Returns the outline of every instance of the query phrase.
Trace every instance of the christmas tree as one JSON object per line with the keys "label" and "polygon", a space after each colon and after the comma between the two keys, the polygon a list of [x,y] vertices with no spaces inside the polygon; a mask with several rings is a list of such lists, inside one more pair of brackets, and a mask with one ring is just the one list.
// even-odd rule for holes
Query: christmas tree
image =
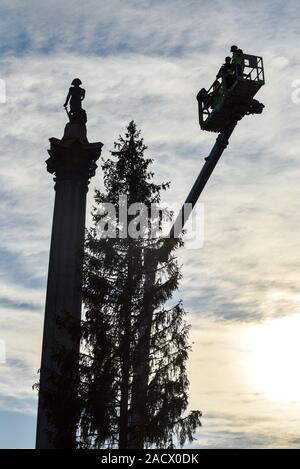
{"label": "christmas tree", "polygon": [[115,142],[111,158],[103,162],[104,191],[96,190],[93,214],[94,225],[87,233],[84,273],[83,295],[85,306],[85,315],[82,325],[82,348],[80,368],[80,389],[81,415],[78,427],[78,446],[84,448],[121,448],[172,447],[177,444],[182,446],[186,441],[192,441],[196,429],[200,424],[201,411],[193,411],[187,414],[188,399],[187,394],[189,384],[186,369],[189,349],[188,340],[189,327],[185,320],[185,312],[181,302],[172,304],[172,295],[176,291],[181,276],[175,255],[176,244],[170,249],[167,257],[161,260],[159,247],[163,241],[161,226],[171,215],[167,210],[158,208],[161,200],[161,191],[168,189],[169,183],[154,184],[154,175],[150,168],[153,161],[145,156],[146,147],[133,121],[127,126],[127,132]]}

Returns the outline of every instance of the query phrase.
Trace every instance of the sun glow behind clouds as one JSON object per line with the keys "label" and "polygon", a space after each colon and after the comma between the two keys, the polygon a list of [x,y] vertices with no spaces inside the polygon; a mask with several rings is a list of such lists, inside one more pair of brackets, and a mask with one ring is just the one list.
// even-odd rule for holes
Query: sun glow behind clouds
{"label": "sun glow behind clouds", "polygon": [[270,399],[284,401],[300,401],[300,375],[298,370],[300,353],[300,314],[269,320],[257,325],[249,327],[242,335],[243,345],[247,351],[247,355],[245,359],[245,370],[252,387],[263,394]]}

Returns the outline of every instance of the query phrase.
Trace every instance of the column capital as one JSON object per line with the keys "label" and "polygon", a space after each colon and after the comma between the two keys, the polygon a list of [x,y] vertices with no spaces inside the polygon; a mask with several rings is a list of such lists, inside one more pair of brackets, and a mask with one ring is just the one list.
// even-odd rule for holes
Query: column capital
{"label": "column capital", "polygon": [[90,178],[94,177],[97,166],[96,162],[100,157],[103,144],[100,142],[90,143],[79,140],[70,140],[50,138],[50,148],[48,151],[50,158],[46,160],[47,171],[55,176],[54,179],[57,182],[61,180],[79,180],[88,183]]}

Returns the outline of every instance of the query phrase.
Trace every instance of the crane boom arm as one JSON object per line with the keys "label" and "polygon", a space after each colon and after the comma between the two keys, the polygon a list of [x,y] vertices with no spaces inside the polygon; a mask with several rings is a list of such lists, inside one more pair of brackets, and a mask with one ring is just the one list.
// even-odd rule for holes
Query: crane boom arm
{"label": "crane boom arm", "polygon": [[184,203],[170,231],[169,236],[170,239],[177,239],[181,233],[198,199],[211,175],[223,152],[227,147],[229,138],[238,122],[234,121],[223,133],[219,134],[213,147],[210,152],[209,156],[207,157],[204,165],[201,170]]}

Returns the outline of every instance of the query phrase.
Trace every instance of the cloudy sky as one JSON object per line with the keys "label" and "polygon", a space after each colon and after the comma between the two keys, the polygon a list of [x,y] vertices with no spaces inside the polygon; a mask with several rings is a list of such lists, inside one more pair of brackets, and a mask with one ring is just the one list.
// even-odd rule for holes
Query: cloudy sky
{"label": "cloudy sky", "polygon": [[[172,184],[165,201],[182,202],[217,136],[199,131],[195,96],[201,87],[209,86],[231,45],[237,43],[245,52],[264,56],[266,84],[257,97],[266,105],[264,115],[246,117],[238,126],[202,197],[205,215],[204,246],[200,249],[183,249],[179,254],[183,275],[180,291],[192,325],[193,352],[189,364],[191,407],[203,410],[203,426],[199,431],[195,447],[300,447],[300,409],[299,346],[300,320],[300,241],[299,234],[300,184],[299,126],[300,120],[300,67],[298,55],[300,6],[298,0],[241,2],[237,0],[138,0],[34,1],[0,0],[0,85],[6,84],[6,103],[0,103],[1,129],[0,201],[1,205],[0,256],[0,340],[5,342],[7,358],[0,366],[0,447],[5,448],[34,447],[37,398],[31,388],[39,368],[45,293],[54,192],[52,179],[45,169],[49,136],[61,138],[66,120],[62,106],[71,80],[79,75],[87,91],[85,105],[88,115],[88,140],[104,142],[103,157],[108,156],[113,142],[131,119],[135,120],[148,145],[148,155],[155,158],[156,181],[170,180]],[[88,213],[92,204],[93,188],[102,184],[99,169],[89,192]]]}

